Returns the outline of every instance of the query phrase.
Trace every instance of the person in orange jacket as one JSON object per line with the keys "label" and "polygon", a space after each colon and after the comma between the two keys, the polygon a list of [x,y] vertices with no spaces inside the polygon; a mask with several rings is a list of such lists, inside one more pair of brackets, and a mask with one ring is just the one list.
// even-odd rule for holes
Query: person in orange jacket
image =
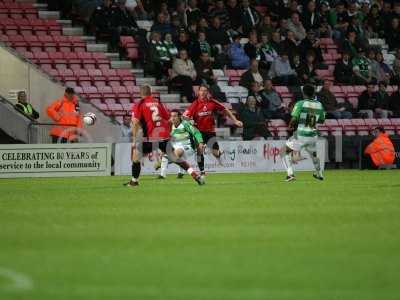
{"label": "person in orange jacket", "polygon": [[74,89],[69,87],[65,89],[65,93],[63,97],[59,99],[54,101],[51,105],[47,107],[47,113],[50,118],[54,121],[56,125],[52,127],[50,131],[50,135],[53,143],[61,143],[76,142],[78,141],[79,129],[83,127],[82,123],[82,119],[79,110],[79,105],[78,98],[75,94]]}
{"label": "person in orange jacket", "polygon": [[393,144],[388,135],[385,131],[383,127],[378,127],[374,129],[373,134],[375,138],[366,148],[364,151],[364,155],[371,159],[369,165],[375,168],[379,168],[381,166],[394,164],[395,158],[395,150]]}

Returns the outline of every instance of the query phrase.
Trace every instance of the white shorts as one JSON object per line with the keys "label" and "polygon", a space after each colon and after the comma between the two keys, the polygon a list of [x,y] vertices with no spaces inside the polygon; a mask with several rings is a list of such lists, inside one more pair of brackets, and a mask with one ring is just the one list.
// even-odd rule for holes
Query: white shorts
{"label": "white shorts", "polygon": [[304,149],[309,152],[316,152],[317,150],[316,144],[318,140],[317,136],[312,137],[298,136],[293,136],[287,140],[286,145],[286,146],[294,151],[300,151]]}
{"label": "white shorts", "polygon": [[180,149],[184,151],[182,158],[185,159],[192,157],[195,153],[195,152],[191,146],[189,145],[177,142],[171,144],[174,150],[179,149]]}

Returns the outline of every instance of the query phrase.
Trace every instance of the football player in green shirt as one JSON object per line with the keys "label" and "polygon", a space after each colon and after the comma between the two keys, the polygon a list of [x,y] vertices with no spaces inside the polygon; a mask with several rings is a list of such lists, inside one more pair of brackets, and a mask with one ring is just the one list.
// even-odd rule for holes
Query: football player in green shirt
{"label": "football player in green shirt", "polygon": [[293,152],[300,152],[303,148],[308,152],[312,159],[315,169],[315,171],[313,175],[315,179],[323,180],[323,174],[320,165],[320,161],[317,155],[316,145],[318,138],[317,124],[325,122],[325,112],[321,103],[315,99],[315,87],[311,85],[305,85],[303,88],[304,99],[296,103],[291,114],[292,118],[290,122],[289,127],[294,129],[297,125],[297,128],[292,137],[289,138],[282,152],[282,158],[284,165],[287,170],[287,174],[286,181],[291,181],[295,180],[293,165]]}

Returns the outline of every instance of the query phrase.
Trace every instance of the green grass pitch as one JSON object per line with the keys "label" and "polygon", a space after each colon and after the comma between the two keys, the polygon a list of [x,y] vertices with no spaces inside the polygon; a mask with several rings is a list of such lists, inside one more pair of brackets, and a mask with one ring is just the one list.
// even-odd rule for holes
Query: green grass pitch
{"label": "green grass pitch", "polygon": [[121,186],[128,177],[24,179],[0,179],[0,300],[7,300],[79,300],[133,299],[144,300],[394,300],[400,298],[400,171],[327,171],[325,182],[314,181],[310,173],[298,173],[298,181],[291,183],[283,182],[284,174],[209,174],[206,186],[198,187],[187,177],[179,181],[172,175],[165,182],[143,176],[139,189],[131,189]]}

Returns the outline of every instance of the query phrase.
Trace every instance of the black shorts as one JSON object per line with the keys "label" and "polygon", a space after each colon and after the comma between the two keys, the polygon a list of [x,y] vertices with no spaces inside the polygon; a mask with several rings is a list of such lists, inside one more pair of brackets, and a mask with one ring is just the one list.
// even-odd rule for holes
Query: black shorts
{"label": "black shorts", "polygon": [[[216,136],[215,132],[201,132],[203,139],[204,144],[205,144],[209,147],[210,147],[214,150],[220,150],[218,142],[216,140]],[[210,139],[214,139],[214,141],[211,146],[208,143]]]}
{"label": "black shorts", "polygon": [[164,141],[148,142],[143,142],[141,146],[142,146],[140,150],[140,147],[139,150],[143,155],[148,154],[158,149],[165,153],[167,152],[167,147],[169,140],[162,140]]}

